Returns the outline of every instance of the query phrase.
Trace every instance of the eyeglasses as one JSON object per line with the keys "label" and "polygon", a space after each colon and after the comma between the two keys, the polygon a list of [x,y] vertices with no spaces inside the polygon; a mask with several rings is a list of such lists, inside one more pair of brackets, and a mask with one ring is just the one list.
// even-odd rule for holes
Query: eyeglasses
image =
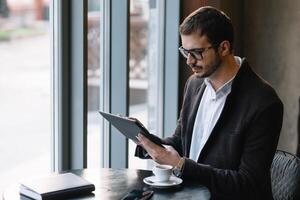
{"label": "eyeglasses", "polygon": [[180,53],[187,59],[189,54],[195,59],[198,60],[202,60],[203,58],[203,53],[208,50],[215,47],[220,46],[218,45],[212,45],[212,46],[204,48],[200,48],[188,49],[183,48],[182,46],[180,47],[179,48]]}

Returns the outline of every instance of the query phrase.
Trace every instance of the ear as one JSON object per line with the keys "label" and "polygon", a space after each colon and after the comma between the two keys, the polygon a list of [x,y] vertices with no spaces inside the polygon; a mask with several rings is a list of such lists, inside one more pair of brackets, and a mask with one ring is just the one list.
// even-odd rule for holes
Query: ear
{"label": "ear", "polygon": [[224,40],[226,41],[221,42],[219,46],[219,51],[220,55],[225,56],[229,55],[230,53],[231,55],[230,47],[231,49],[231,46],[229,42],[230,41]]}

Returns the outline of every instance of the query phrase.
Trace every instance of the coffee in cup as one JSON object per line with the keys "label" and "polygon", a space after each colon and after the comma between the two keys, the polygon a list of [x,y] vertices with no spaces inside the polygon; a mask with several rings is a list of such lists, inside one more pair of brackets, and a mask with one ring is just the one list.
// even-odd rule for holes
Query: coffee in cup
{"label": "coffee in cup", "polygon": [[169,180],[172,173],[172,169],[173,167],[169,165],[156,165],[155,167],[154,165],[153,172],[155,176],[156,181],[159,182],[165,182]]}

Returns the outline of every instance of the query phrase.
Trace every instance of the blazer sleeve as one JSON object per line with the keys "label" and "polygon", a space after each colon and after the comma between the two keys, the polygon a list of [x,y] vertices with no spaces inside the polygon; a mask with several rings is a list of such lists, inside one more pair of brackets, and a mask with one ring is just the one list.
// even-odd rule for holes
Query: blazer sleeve
{"label": "blazer sleeve", "polygon": [[211,166],[198,163],[190,159],[186,158],[182,176],[184,178],[193,179],[209,188],[212,195],[218,199],[264,199],[260,195],[266,193],[266,181],[269,181],[270,172],[270,168],[277,146],[282,125],[283,111],[283,106],[280,100],[270,104],[267,106],[254,116],[254,120],[250,124],[248,129],[245,133],[245,142],[239,167],[237,170],[218,169]]}

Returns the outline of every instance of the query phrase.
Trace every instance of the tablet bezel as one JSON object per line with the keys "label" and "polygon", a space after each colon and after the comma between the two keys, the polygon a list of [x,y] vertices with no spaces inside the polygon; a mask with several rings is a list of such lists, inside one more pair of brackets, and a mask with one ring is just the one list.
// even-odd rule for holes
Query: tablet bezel
{"label": "tablet bezel", "polygon": [[139,142],[136,137],[140,132],[142,134],[154,143],[162,147],[163,147],[160,138],[150,133],[149,132],[145,127],[138,119],[134,118],[127,117],[99,111],[99,113],[127,138],[131,139],[131,140],[137,144],[139,143]]}

